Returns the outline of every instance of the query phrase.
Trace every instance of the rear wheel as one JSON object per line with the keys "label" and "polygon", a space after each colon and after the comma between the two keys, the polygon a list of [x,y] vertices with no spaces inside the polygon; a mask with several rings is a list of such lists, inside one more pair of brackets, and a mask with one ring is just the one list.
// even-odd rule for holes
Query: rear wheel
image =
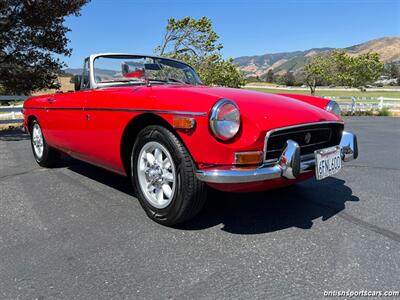
{"label": "rear wheel", "polygon": [[60,153],[54,149],[48,146],[44,137],[42,131],[41,127],[37,121],[38,120],[34,120],[31,125],[31,144],[34,157],[38,164],[43,167],[51,167],[57,164],[60,158]]}
{"label": "rear wheel", "polygon": [[188,152],[181,142],[174,134],[164,127],[158,126],[148,126],[140,132],[133,147],[131,158],[132,181],[140,202],[149,217],[159,223],[166,225],[172,225],[180,223],[189,219],[196,215],[201,209],[205,200],[205,185],[197,179],[195,175],[195,166]]}

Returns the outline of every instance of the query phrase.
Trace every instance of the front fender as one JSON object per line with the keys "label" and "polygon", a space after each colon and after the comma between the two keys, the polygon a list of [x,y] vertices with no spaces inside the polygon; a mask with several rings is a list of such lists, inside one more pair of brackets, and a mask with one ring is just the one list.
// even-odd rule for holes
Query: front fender
{"label": "front fender", "polygon": [[282,93],[284,94],[279,94],[279,95],[295,99],[315,106],[320,108],[325,109],[326,106],[330,100],[325,98],[308,95],[296,94],[286,94]]}

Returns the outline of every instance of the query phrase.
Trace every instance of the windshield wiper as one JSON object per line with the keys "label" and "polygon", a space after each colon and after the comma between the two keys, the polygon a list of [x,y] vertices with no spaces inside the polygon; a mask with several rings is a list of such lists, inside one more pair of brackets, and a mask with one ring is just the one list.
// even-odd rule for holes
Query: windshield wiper
{"label": "windshield wiper", "polygon": [[175,82],[185,84],[190,84],[188,82],[180,80],[173,78],[168,78],[167,80],[170,82]]}
{"label": "windshield wiper", "polygon": [[154,82],[171,83],[178,83],[187,85],[190,84],[190,83],[176,79],[172,78],[168,78],[167,80],[161,79],[148,79],[149,81]]}
{"label": "windshield wiper", "polygon": [[124,79],[120,79],[116,80],[112,80],[102,81],[98,83],[120,83],[118,82],[123,83],[135,83],[144,84],[147,82],[140,80]]}

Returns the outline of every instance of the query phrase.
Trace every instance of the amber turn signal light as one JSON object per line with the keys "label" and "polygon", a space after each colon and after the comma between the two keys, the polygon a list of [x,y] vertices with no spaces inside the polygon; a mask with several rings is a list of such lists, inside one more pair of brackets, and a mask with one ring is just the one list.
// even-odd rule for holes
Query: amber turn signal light
{"label": "amber turn signal light", "polygon": [[194,118],[184,117],[174,117],[173,120],[173,127],[179,129],[190,129],[194,128],[195,124],[195,120]]}
{"label": "amber turn signal light", "polygon": [[249,152],[236,152],[235,155],[235,161],[234,163],[239,165],[260,164],[263,160],[263,151],[251,151]]}

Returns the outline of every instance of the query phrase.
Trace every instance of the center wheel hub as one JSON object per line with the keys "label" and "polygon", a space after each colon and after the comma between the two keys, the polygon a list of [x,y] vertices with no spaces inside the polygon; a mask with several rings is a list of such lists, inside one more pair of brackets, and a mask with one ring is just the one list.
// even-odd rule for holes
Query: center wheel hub
{"label": "center wheel hub", "polygon": [[161,182],[162,180],[162,175],[163,173],[161,167],[157,164],[155,164],[145,171],[146,179],[150,182],[154,183]]}

